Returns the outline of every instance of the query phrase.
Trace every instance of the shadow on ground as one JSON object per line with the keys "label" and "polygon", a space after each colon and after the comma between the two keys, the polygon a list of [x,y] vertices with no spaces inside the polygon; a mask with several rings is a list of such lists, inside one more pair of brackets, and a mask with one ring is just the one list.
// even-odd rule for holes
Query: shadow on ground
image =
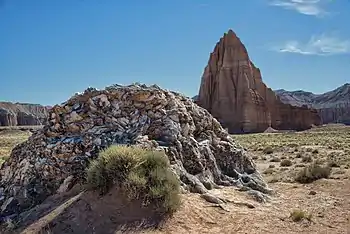
{"label": "shadow on ground", "polygon": [[67,234],[71,233],[78,234],[101,233],[107,234],[118,233],[119,230],[124,233],[129,231],[131,232],[142,229],[153,229],[158,227],[163,223],[166,218],[151,205],[146,207],[142,205],[142,201],[137,200],[132,202],[128,201],[126,197],[121,195],[121,192],[115,188],[105,195],[101,197],[96,191],[90,191],[80,192],[82,188],[76,188],[67,193],[60,196],[52,197],[48,199],[41,205],[22,215],[21,227],[27,227],[7,233],[20,233],[27,234],[42,233],[59,234],[63,233]]}

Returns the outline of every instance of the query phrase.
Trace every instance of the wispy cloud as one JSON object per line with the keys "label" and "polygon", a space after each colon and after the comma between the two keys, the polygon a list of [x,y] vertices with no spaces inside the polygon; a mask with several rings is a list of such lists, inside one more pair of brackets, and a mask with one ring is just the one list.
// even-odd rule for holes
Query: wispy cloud
{"label": "wispy cloud", "polygon": [[333,36],[328,36],[324,34],[319,36],[313,36],[307,43],[303,43],[295,40],[291,40],[286,42],[281,46],[276,46],[272,48],[275,52],[276,51],[283,53],[296,53],[306,55],[319,55],[323,56],[330,55],[346,54],[350,54],[350,40],[343,40]]}
{"label": "wispy cloud", "polygon": [[270,5],[280,7],[291,10],[294,10],[302,14],[307,15],[321,17],[326,15],[330,13],[325,10],[325,5],[330,2],[332,1],[330,0],[274,0],[269,2]]}

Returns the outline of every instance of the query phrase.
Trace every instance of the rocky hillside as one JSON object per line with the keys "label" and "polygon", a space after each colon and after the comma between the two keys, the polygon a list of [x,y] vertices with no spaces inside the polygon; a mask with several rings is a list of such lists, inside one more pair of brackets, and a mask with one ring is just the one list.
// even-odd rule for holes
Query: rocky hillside
{"label": "rocky hillside", "polygon": [[35,125],[39,125],[43,124],[46,120],[48,112],[48,108],[41,105],[36,104],[20,103],[0,102],[0,126],[14,126]]}
{"label": "rocky hillside", "polygon": [[301,130],[307,129],[314,125],[318,125],[321,121],[317,111],[304,106],[298,107],[282,103],[272,90],[264,84],[260,71],[251,61],[246,48],[241,41],[231,29],[219,40],[209,58],[208,64],[205,68],[202,78],[198,97],[196,97],[196,102],[207,110],[220,121],[222,125],[232,133],[253,132],[262,132],[270,127],[280,130],[290,130],[288,129]]}
{"label": "rocky hillside", "polygon": [[195,104],[191,99],[177,93],[164,90],[156,86],[135,85],[125,86],[114,85],[102,90],[98,90],[90,88],[81,94],[77,94],[66,102],[55,106],[50,110],[47,124],[41,129],[37,131],[25,142],[16,146],[13,150],[9,159],[5,161],[0,170],[0,198],[0,219],[17,213],[42,202],[48,196],[56,193],[61,186],[65,187],[74,181],[80,181],[90,160],[96,158],[99,152],[113,144],[129,144],[152,149],[164,150],[170,160],[172,169],[181,181],[183,190],[205,194],[207,190],[219,186],[237,186],[262,199],[269,190],[248,153],[236,142],[229,135],[209,112]]}
{"label": "rocky hillside", "polygon": [[306,92],[301,90],[295,91],[287,91],[282,89],[274,91],[280,98],[282,102],[297,106],[307,105],[308,106],[317,109],[320,114],[323,123],[341,123],[350,124],[350,82],[342,86],[337,88],[334,90],[321,94],[315,94],[310,92]]}

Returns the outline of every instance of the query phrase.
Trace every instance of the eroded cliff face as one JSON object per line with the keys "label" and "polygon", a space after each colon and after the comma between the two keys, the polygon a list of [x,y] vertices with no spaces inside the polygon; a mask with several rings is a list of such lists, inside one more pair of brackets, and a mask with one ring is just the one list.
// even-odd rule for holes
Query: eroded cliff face
{"label": "eroded cliff face", "polygon": [[210,56],[208,64],[205,68],[202,78],[197,103],[201,106],[205,108],[215,117],[232,133],[251,132],[261,132],[270,127],[277,129],[293,129],[300,130],[309,128],[320,123],[320,119],[316,111],[311,110],[306,107],[301,108],[282,103],[272,90],[264,84],[260,71],[250,60],[247,50],[240,40],[231,29],[219,40]]}
{"label": "eroded cliff face", "polygon": [[43,124],[46,120],[48,113],[48,108],[40,105],[34,104],[20,103],[0,102],[0,126],[14,126],[35,125],[39,125]]}
{"label": "eroded cliff face", "polygon": [[350,83],[347,83],[331,91],[321,94],[315,94],[310,92],[306,92],[301,90],[296,91],[276,90],[276,93],[280,98],[282,102],[290,104],[294,106],[299,106],[306,105],[310,107],[315,108],[319,113],[324,124],[331,123],[339,123],[350,124]]}

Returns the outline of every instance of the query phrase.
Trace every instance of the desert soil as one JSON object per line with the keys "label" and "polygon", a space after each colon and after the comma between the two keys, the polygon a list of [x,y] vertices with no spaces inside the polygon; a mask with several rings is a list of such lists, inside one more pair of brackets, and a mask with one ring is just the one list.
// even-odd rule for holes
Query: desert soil
{"label": "desert soil", "polygon": [[[79,193],[79,189],[68,196],[48,199],[44,204],[29,215],[25,224],[16,229],[7,229],[6,233],[119,233],[123,232],[140,233],[307,233],[350,233],[350,127],[341,125],[328,125],[297,133],[268,133],[241,135],[232,136],[250,152],[260,171],[269,185],[274,191],[269,202],[263,203],[258,203],[245,193],[237,191],[233,188],[213,189],[212,193],[235,202],[243,202],[251,204],[254,208],[234,203],[228,203],[224,205],[224,209],[216,207],[200,198],[198,194],[182,194],[182,204],[180,210],[176,212],[174,216],[153,228],[144,229],[142,224],[149,223],[150,211],[140,209],[140,205],[134,204],[126,205],[125,201],[116,199],[115,194],[110,194],[108,198],[101,198],[91,192]],[[313,163],[331,166],[332,170],[329,178],[320,180],[307,184],[301,184],[294,181],[295,176],[303,169]],[[31,133],[11,130],[0,133],[0,156],[8,157],[11,147],[27,138]],[[303,212],[309,217],[294,222],[290,214],[296,210]],[[134,223],[139,227],[130,231],[124,223]],[[15,224],[7,225],[14,228]]]}

